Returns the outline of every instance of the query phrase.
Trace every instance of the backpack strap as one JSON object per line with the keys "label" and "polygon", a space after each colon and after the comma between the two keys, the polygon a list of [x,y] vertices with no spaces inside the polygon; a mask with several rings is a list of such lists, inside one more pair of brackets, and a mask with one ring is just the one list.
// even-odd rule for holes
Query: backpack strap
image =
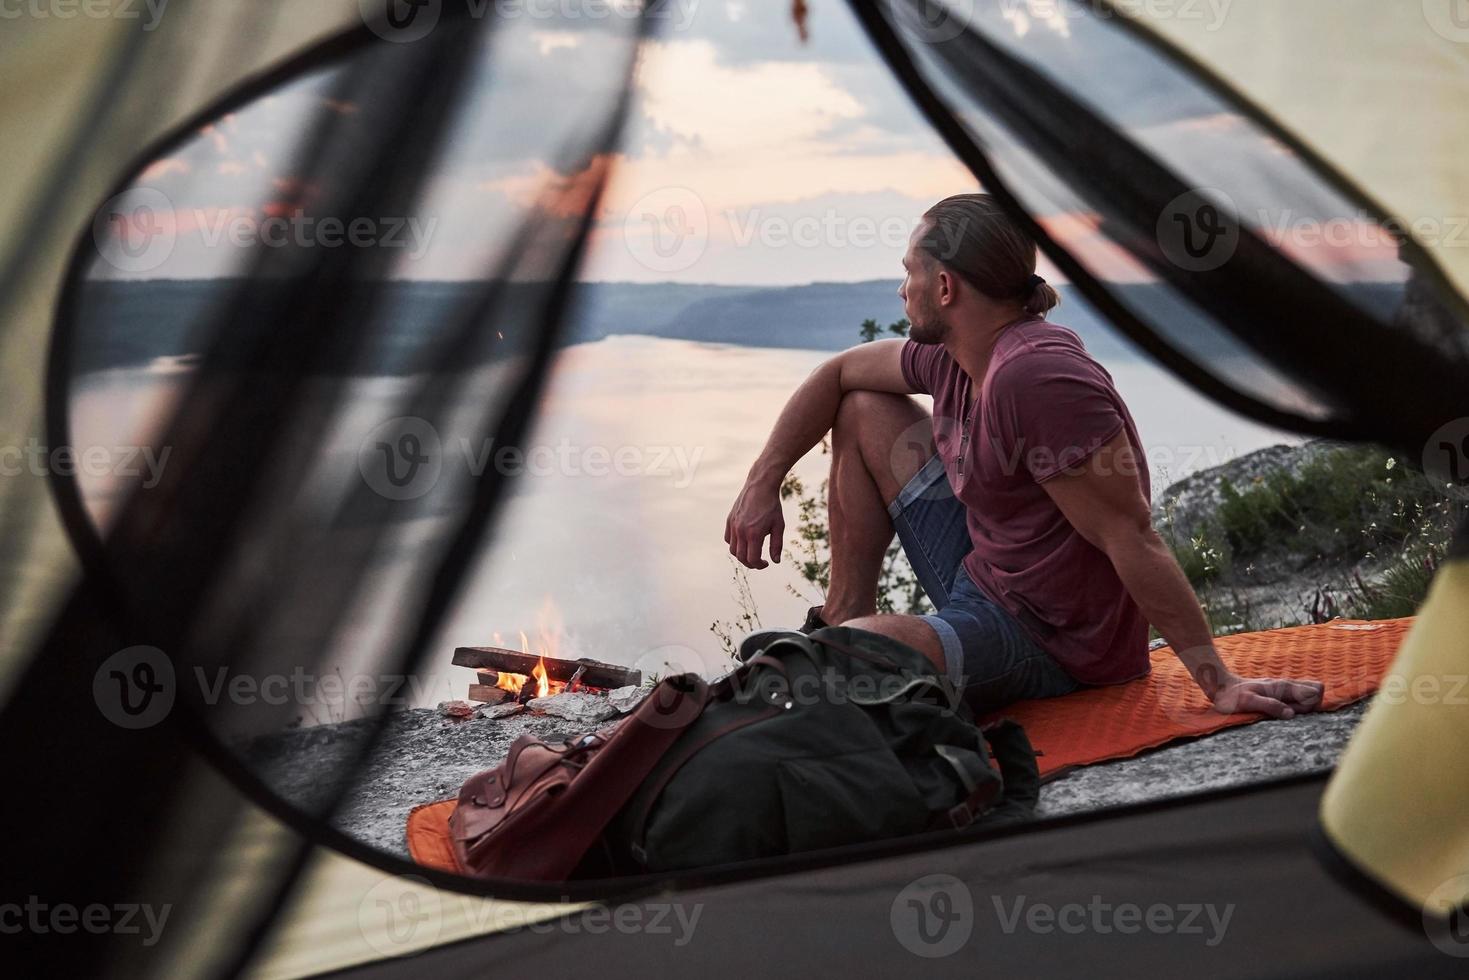
{"label": "backpack strap", "polygon": [[1015,804],[1032,810],[1039,801],[1040,780],[1035,751],[1023,727],[1013,719],[1003,718],[984,726],[981,730],[990,747],[1003,778],[1004,786],[1003,799],[1006,804]]}
{"label": "backpack strap", "polygon": [[996,762],[999,777],[985,780],[975,785],[972,779],[966,778],[962,766],[946,752],[947,746],[935,746],[936,751],[959,772],[970,794],[939,818],[938,825],[945,823],[955,829],[963,829],[988,812],[997,817],[1031,813],[1038,801],[1040,782],[1033,749],[1022,727],[1011,719],[1003,719],[985,726],[981,732]]}

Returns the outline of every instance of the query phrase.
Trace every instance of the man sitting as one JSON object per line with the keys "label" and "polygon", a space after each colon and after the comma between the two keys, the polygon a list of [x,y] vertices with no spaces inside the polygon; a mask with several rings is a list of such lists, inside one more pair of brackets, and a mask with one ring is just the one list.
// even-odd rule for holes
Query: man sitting
{"label": "man sitting", "polygon": [[[829,624],[867,629],[908,643],[949,675],[976,713],[987,713],[1017,700],[1062,695],[1086,685],[1119,684],[1149,671],[1148,626],[1156,626],[1217,710],[1289,718],[1320,706],[1320,682],[1237,677],[1220,659],[1200,606],[1184,574],[1151,523],[1149,475],[1137,430],[1107,371],[1087,353],[1076,333],[1044,319],[1059,297],[1035,272],[1037,246],[987,195],[968,194],[945,199],[926,212],[902,259],[907,275],[899,290],[911,325],[910,339],[868,343],[839,354],[816,369],[786,404],[727,519],[725,537],[731,553],[748,568],[765,568],[764,547],[779,562],[784,522],[778,490],[786,473],[830,430],[833,459],[828,489],[831,572],[826,603],[809,612],[804,632]],[[876,590],[882,562],[895,530],[920,582],[939,612],[929,616],[876,615]],[[908,395],[933,395],[933,416]]]}

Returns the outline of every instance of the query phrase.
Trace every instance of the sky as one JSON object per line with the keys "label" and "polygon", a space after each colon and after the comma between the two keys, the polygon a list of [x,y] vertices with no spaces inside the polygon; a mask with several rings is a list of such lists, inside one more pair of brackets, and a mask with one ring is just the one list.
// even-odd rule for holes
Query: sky
{"label": "sky", "polygon": [[[916,110],[842,2],[812,3],[808,39],[802,43],[784,0],[674,0],[663,7],[662,31],[640,51],[631,116],[595,221],[582,275],[585,280],[775,285],[901,278],[900,258],[923,210],[946,195],[982,189]],[[431,279],[472,279],[504,257],[496,252],[513,223],[571,174],[557,152],[605,115],[628,48],[626,22],[522,18],[504,25],[474,82],[474,94],[414,219],[382,216],[374,232],[401,252],[397,275]],[[1258,224],[1280,230],[1281,246],[1327,275],[1386,279],[1389,254],[1346,217],[1343,244],[1328,247],[1295,231],[1292,222],[1342,214],[1340,203],[1322,194],[1289,154],[1251,130],[1245,120],[1141,58],[1123,32],[1059,15],[1056,0],[1005,0],[983,8],[988,36],[1017,56],[1050,66],[1058,83],[1126,127],[1135,142],[1188,165],[1190,177],[1212,198],[1260,206]],[[95,233],[105,256],[97,275],[182,278],[228,275],[238,270],[263,238],[262,228],[307,214],[319,188],[293,174],[298,134],[328,115],[347,133],[369,115],[324,72],[230,114],[143,171],[139,189],[104,207]],[[1001,161],[1028,189],[1033,213],[1105,278],[1144,282],[1149,274],[1099,232],[1099,217],[1070,187],[1018,152]],[[118,254],[115,239],[138,231],[111,213],[145,216],[149,248]],[[991,144],[1009,144],[977,113],[972,123]],[[940,88],[963,113],[966,97]],[[1043,259],[1040,271],[1054,281],[1062,279]],[[1095,148],[1078,143],[1072,148],[1081,160]],[[339,167],[353,166],[349,148]]]}
{"label": "sky", "polygon": [[[701,5],[688,29],[668,31],[648,49],[639,76],[641,107],[627,141],[629,156],[617,170],[586,273],[588,278],[639,281],[675,280],[727,283],[792,283],[901,277],[901,256],[920,213],[945,195],[979,190],[978,182],[949,152],[878,59],[844,4],[815,4],[804,46],[781,4],[726,1]],[[675,247],[681,215],[695,234],[687,245]],[[662,236],[661,255],[653,236]]]}

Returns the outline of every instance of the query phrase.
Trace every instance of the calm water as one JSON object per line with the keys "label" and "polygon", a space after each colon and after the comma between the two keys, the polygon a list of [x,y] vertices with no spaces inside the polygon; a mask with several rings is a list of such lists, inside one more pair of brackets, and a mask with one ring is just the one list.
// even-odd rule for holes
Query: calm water
{"label": "calm water", "polygon": [[[619,336],[566,349],[558,360],[533,443],[560,449],[559,461],[523,478],[503,512],[493,544],[474,571],[423,672],[420,703],[463,697],[473,672],[449,664],[453,646],[496,643],[519,648],[523,630],[532,649],[642,666],[647,670],[692,669],[716,675],[727,663],[709,624],[737,616],[734,567],[722,538],[725,515],[787,396],[828,353],[728,346],[637,336]],[[1149,453],[1155,492],[1189,473],[1271,444],[1298,439],[1254,424],[1217,408],[1148,363],[1128,362],[1107,365],[1132,411]],[[135,441],[175,388],[177,365],[90,375],[76,393],[76,443],[117,445]],[[766,626],[800,622],[809,600],[790,594],[793,586],[820,602],[788,562],[748,575],[753,600]],[[813,490],[827,469],[818,448],[797,467]],[[98,509],[105,509],[106,484],[86,484]],[[787,549],[797,516],[787,508]],[[368,381],[389,397],[393,381]],[[362,434],[347,432],[346,445]]]}

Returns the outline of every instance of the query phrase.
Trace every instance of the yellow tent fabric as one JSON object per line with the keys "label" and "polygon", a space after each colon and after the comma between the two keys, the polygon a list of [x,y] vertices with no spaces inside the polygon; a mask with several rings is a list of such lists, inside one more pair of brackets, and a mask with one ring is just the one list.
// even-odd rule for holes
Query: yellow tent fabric
{"label": "yellow tent fabric", "polygon": [[1322,801],[1322,823],[1335,846],[1401,899],[1440,915],[1469,901],[1469,785],[1465,762],[1469,755],[1469,561],[1459,559],[1441,569],[1412,632],[1405,641],[1380,694],[1361,722]]}

